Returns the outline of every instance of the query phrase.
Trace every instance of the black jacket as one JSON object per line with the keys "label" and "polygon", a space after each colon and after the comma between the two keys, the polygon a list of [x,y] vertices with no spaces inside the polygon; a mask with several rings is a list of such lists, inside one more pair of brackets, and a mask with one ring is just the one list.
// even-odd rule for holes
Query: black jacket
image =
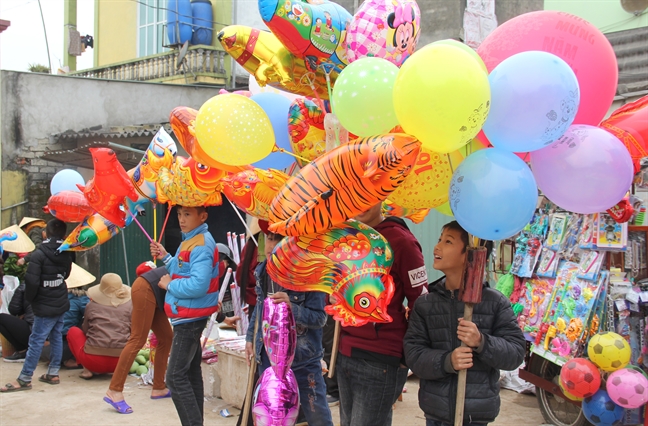
{"label": "black jacket", "polygon": [[25,321],[29,323],[30,326],[33,326],[34,318],[34,314],[30,303],[25,300],[25,284],[21,283],[14,293],[10,302],[8,309],[10,315],[17,316],[22,316]]}
{"label": "black jacket", "polygon": [[57,253],[57,249],[62,244],[61,240],[46,239],[32,255],[25,276],[25,300],[31,304],[34,314],[41,317],[55,316],[64,314],[69,308],[69,303],[65,281],[71,272],[72,257],[70,252]]}
{"label": "black jacket", "polygon": [[[461,344],[457,336],[458,318],[463,317],[464,303],[457,300],[457,291],[451,292],[445,289],[445,277],[429,285],[429,293],[417,299],[409,318],[409,327],[404,339],[404,348],[407,365],[420,378],[419,403],[427,418],[452,424],[454,419],[457,387],[457,372],[447,372],[444,365],[451,352]],[[498,291],[490,288],[483,287],[482,302],[474,306],[473,319],[484,339],[481,353],[473,352],[473,366],[468,370],[464,416],[464,423],[490,423],[498,416],[500,406],[499,387],[500,370],[514,370],[522,363],[525,351],[525,339],[515,319],[509,300]]]}
{"label": "black jacket", "polygon": [[155,269],[149,271],[141,275],[142,278],[146,280],[149,284],[155,296],[157,308],[164,312],[164,302],[166,294],[166,290],[159,287],[158,284],[162,276],[169,274],[165,266],[162,266]]}

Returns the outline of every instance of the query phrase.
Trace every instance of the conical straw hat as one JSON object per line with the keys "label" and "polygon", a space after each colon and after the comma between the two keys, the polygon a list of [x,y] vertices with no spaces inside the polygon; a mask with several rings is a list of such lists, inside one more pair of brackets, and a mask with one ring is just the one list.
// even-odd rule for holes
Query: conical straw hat
{"label": "conical straw hat", "polygon": [[43,219],[30,217],[24,217],[21,221],[18,226],[21,228],[26,225],[36,221],[40,221],[44,223],[46,222]]}
{"label": "conical straw hat", "polygon": [[73,262],[71,272],[69,277],[65,280],[66,282],[67,288],[75,288],[79,287],[93,283],[96,279],[96,277],[90,273]]}
{"label": "conical straw hat", "polygon": [[35,249],[35,245],[24,231],[17,225],[13,225],[0,231],[0,235],[7,232],[12,232],[16,233],[17,237],[16,239],[11,241],[7,240],[2,242],[2,247],[4,251],[16,253],[27,253],[31,252]]}

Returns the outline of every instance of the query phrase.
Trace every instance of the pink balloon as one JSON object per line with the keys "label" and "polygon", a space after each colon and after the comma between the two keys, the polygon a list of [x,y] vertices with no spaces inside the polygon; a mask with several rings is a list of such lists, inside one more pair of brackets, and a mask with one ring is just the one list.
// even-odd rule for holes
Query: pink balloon
{"label": "pink balloon", "polygon": [[252,414],[255,426],[293,426],[296,422],[299,411],[299,406],[300,402],[298,385],[296,379],[292,370],[288,369],[286,376],[280,378],[276,374],[273,368],[268,368],[262,373],[254,394]]}
{"label": "pink balloon", "polygon": [[353,18],[346,35],[347,51],[347,58],[350,63],[363,57],[376,57],[386,59],[399,67],[414,51],[420,35],[420,10],[415,0],[366,0],[360,7]]}
{"label": "pink balloon", "polygon": [[611,373],[606,382],[606,387],[610,399],[617,404],[625,408],[632,409],[643,406],[648,403],[648,380],[642,372],[632,369],[624,368]]}
{"label": "pink balloon", "polygon": [[587,21],[579,17],[564,12],[552,11],[538,11],[520,15],[506,22],[489,34],[477,51],[490,72],[506,58],[521,52],[535,50],[545,51],[556,55],[567,62],[574,72],[579,83],[581,94],[581,101],[574,123],[597,125],[604,117],[612,103],[616,91],[618,76],[617,62],[613,48],[603,33]]}
{"label": "pink balloon", "polygon": [[291,309],[290,304],[284,302],[276,303],[271,299],[267,298],[264,301],[262,322],[263,326],[262,332],[263,336],[264,346],[272,366],[278,377],[284,377],[292,364],[294,358],[296,346],[296,334],[295,321]]}
{"label": "pink balloon", "polygon": [[587,214],[605,211],[621,200],[629,189],[633,179],[633,167],[632,160],[628,151],[620,140],[610,133],[600,128],[587,125],[573,125],[552,145],[530,153],[531,165],[538,186],[551,201],[567,211],[578,213]]}

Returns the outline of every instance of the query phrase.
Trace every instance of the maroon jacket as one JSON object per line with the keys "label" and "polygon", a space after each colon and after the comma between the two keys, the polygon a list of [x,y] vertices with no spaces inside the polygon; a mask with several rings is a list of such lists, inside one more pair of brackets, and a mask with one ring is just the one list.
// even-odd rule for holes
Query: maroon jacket
{"label": "maroon jacket", "polygon": [[427,292],[427,275],[421,246],[402,219],[390,217],[373,228],[380,232],[390,244],[394,254],[394,260],[390,273],[394,280],[395,292],[387,310],[393,321],[389,323],[380,324],[370,323],[360,327],[342,327],[339,351],[346,356],[382,362],[397,366],[404,362],[403,339],[408,327],[403,300],[407,298],[409,307],[412,308],[417,298]]}

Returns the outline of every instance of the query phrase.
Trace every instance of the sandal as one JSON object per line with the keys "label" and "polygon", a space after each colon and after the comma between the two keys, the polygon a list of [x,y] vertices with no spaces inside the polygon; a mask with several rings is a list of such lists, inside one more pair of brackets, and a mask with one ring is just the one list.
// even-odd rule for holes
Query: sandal
{"label": "sandal", "polygon": [[40,376],[38,380],[49,384],[54,385],[60,384],[60,378],[58,375],[54,375],[44,374]]}
{"label": "sandal", "polygon": [[124,400],[116,402],[112,401],[108,396],[103,396],[103,400],[108,403],[114,408],[121,414],[129,414],[133,413],[133,410]]}
{"label": "sandal", "polygon": [[19,384],[18,388],[11,383],[7,383],[2,390],[0,388],[0,392],[5,393],[21,391],[26,390],[31,390],[32,388],[31,382],[26,382],[19,379],[15,380]]}

